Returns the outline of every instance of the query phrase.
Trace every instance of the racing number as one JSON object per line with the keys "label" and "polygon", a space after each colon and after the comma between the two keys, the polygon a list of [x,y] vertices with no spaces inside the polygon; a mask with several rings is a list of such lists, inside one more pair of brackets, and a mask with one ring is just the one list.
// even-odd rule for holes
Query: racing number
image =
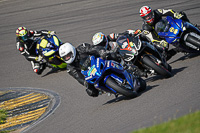
{"label": "racing number", "polygon": [[171,27],[170,29],[170,33],[171,31],[172,33],[177,34],[178,30],[179,29],[174,29],[174,27]]}

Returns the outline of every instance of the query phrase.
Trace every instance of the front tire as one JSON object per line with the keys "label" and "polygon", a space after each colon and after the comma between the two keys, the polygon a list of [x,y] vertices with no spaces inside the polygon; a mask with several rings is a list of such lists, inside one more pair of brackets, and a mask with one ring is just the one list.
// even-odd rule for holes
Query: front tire
{"label": "front tire", "polygon": [[106,81],[106,85],[108,86],[117,92],[127,97],[132,98],[136,97],[137,96],[137,92],[127,89],[126,88],[119,85],[113,78],[109,77],[108,77]]}
{"label": "front tire", "polygon": [[149,67],[150,67],[154,70],[155,70],[156,73],[165,77],[166,78],[168,78],[172,76],[172,74],[166,69],[161,66],[156,64],[150,57],[146,56],[144,56],[142,60],[143,63]]}

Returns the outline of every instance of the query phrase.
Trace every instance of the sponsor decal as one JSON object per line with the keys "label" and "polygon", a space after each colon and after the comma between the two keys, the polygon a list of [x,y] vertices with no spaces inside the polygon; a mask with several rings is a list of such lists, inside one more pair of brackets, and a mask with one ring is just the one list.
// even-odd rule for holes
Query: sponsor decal
{"label": "sponsor decal", "polygon": [[84,79],[87,80],[88,80],[92,78],[92,75],[90,76]]}
{"label": "sponsor decal", "polygon": [[95,75],[96,71],[97,71],[95,67],[95,65],[93,65],[88,72],[88,76],[93,75]]}
{"label": "sponsor decal", "polygon": [[99,68],[99,58],[97,58],[97,68]]}
{"label": "sponsor decal", "polygon": [[125,41],[122,45],[122,47],[123,49],[127,47],[128,45],[127,41],[126,43]]}
{"label": "sponsor decal", "polygon": [[112,61],[111,63],[111,66],[114,67],[115,67],[115,65]]}
{"label": "sponsor decal", "polygon": [[110,65],[110,61],[107,62],[107,67],[111,66]]}

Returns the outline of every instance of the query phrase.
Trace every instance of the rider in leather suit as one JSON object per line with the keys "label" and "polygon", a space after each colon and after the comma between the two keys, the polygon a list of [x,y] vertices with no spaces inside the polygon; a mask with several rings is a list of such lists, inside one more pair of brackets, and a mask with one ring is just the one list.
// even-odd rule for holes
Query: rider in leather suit
{"label": "rider in leather suit", "polygon": [[[165,51],[167,52],[166,59],[168,60],[178,52],[181,52],[180,49],[176,48],[171,49],[168,51],[169,45],[166,41],[161,39],[157,34],[155,30],[155,26],[157,22],[158,22],[163,18],[161,17],[168,16],[172,16],[172,17],[177,19],[181,19],[185,21],[190,22],[185,13],[183,12],[178,13],[171,9],[166,10],[164,9],[159,9],[153,10],[148,6],[144,6],[140,8],[140,15],[143,19],[144,22],[142,26],[143,34],[146,38],[148,40],[156,45],[159,51]],[[195,26],[197,26],[196,23]]]}
{"label": "rider in leather suit", "polygon": [[31,62],[34,72],[38,74],[38,75],[42,73],[46,66],[46,64],[42,63],[40,63],[42,59],[40,56],[36,55],[36,46],[35,39],[44,35],[48,35],[55,34],[55,32],[53,31],[49,31],[45,30],[37,31],[29,30],[29,31],[24,27],[19,27],[16,31],[16,45],[17,49],[21,54],[21,55],[25,56],[26,59]]}
{"label": "rider in leather suit", "polygon": [[[95,33],[92,39],[93,45],[96,46],[101,46],[106,47],[104,48],[112,53],[116,53],[111,56],[117,61],[120,63],[121,60],[120,55],[119,57],[117,51],[118,47],[118,43],[117,45],[116,40],[117,40],[119,36],[126,35],[132,36],[133,35],[138,34],[138,30],[134,31],[136,30],[130,30],[130,29],[122,33],[116,34],[118,33],[112,33],[107,36],[104,33],[100,32]],[[133,65],[129,65],[125,63],[123,63],[124,69],[125,69],[132,73],[133,71],[134,73],[134,74],[139,76],[142,77],[147,77],[147,73],[142,71],[137,67]]]}
{"label": "rider in leather suit", "polygon": [[[59,50],[59,54],[62,59],[67,63],[67,72],[73,77],[81,84],[87,87],[86,91],[89,96],[96,97],[99,95],[99,91],[93,85],[86,82],[84,77],[81,72],[81,64],[86,60],[89,55],[94,55],[92,56],[100,57],[108,59],[113,59],[110,53],[106,51],[104,47],[100,46],[94,46],[87,43],[80,44],[76,49],[72,44],[68,43],[64,43],[64,44],[60,46]],[[107,56],[109,57],[106,57]]]}

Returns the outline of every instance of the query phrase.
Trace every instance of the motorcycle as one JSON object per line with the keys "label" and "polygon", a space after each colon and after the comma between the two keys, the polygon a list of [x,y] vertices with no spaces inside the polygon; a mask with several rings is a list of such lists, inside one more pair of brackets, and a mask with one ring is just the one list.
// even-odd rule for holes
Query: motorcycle
{"label": "motorcycle", "polygon": [[46,63],[50,65],[46,65],[51,68],[64,69],[68,66],[67,65],[59,55],[58,51],[61,44],[62,44],[58,37],[56,35],[52,35],[50,36],[43,36],[40,38],[38,38],[37,43],[36,53],[43,59],[42,62],[48,62]]}
{"label": "motorcycle", "polygon": [[174,19],[170,16],[167,16],[167,17],[158,22],[155,26],[155,29],[158,34],[161,38],[163,38],[170,44],[171,44],[175,47],[181,48],[183,52],[188,53],[195,53],[200,52],[199,50],[200,46],[200,30],[190,23],[188,22],[184,22],[183,20],[179,19]]}
{"label": "motorcycle", "polygon": [[172,76],[171,71],[171,67],[166,61],[165,57],[158,51],[154,45],[146,41],[141,41],[139,34],[137,35],[133,35],[131,36],[127,35],[123,35],[118,38],[117,41],[116,41],[119,47],[118,51],[121,56],[125,62],[129,64],[133,64],[143,71],[147,72],[147,74],[156,75],[161,75],[165,77],[166,78],[168,78]]}
{"label": "motorcycle", "polygon": [[133,98],[137,96],[138,92],[142,91],[146,89],[146,81],[141,78],[136,77],[125,70],[124,70],[122,65],[119,63],[115,61],[111,60],[104,60],[101,58],[96,58],[93,56],[89,56],[84,62],[81,66],[81,72],[85,77],[86,82],[87,82],[94,85],[96,89],[98,89],[102,94],[106,93],[110,94],[114,94],[116,97],[120,94],[124,96],[129,98]]}

